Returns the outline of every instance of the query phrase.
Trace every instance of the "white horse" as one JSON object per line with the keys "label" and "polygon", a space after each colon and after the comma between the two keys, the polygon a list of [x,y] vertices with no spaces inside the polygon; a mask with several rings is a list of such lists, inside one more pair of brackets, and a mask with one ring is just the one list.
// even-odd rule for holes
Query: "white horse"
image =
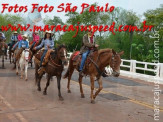
{"label": "white horse", "polygon": [[25,80],[27,81],[28,80],[27,76],[27,72],[29,59],[29,49],[27,49],[23,50],[23,51],[20,58],[16,63],[17,64],[16,67],[16,73],[18,76],[18,69],[20,68],[18,68],[20,65],[21,73],[21,77],[19,78],[23,79],[23,68],[25,71]]}

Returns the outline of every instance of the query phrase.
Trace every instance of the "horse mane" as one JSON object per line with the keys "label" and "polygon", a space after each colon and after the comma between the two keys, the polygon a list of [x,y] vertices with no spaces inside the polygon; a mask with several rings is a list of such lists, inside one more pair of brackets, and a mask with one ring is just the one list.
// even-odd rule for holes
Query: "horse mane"
{"label": "horse mane", "polygon": [[57,54],[58,51],[62,48],[66,48],[66,46],[62,44],[63,45],[59,45],[56,49],[55,47],[55,53]]}
{"label": "horse mane", "polygon": [[113,49],[105,48],[107,49],[102,49],[98,50],[98,55],[102,55],[100,54],[107,52],[111,52],[112,50]]}

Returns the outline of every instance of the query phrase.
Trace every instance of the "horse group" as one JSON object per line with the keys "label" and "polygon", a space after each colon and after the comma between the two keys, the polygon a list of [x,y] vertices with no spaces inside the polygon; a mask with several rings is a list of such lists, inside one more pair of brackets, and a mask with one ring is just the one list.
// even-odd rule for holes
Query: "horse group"
{"label": "horse group", "polygon": [[[66,72],[63,77],[64,78],[68,78],[67,89],[68,89],[68,93],[71,93],[70,87],[70,83],[71,77],[75,69],[79,72],[79,68],[81,59],[81,55],[79,53],[78,56],[78,60],[74,60],[75,55],[76,56],[77,52],[73,53],[68,62],[67,55],[67,51],[66,46],[62,45],[60,45],[60,46],[50,53],[50,54],[47,65],[45,67],[45,71],[39,75],[38,70],[40,67],[40,59],[43,51],[41,50],[36,52],[32,47],[23,51],[21,55],[19,61],[15,62],[16,66],[16,73],[18,76],[19,70],[18,72],[20,66],[21,74],[20,78],[23,79],[23,69],[25,72],[25,78],[26,82],[28,79],[27,75],[28,65],[29,62],[32,62],[32,58],[34,57],[35,71],[35,82],[37,86],[37,90],[41,92],[41,80],[44,74],[48,75],[47,76],[47,82],[43,92],[44,95],[47,95],[47,89],[50,84],[50,79],[55,75],[57,79],[57,83],[59,100],[63,100],[63,98],[61,94],[61,85],[62,73],[64,69],[65,68],[63,67],[68,65],[68,68]],[[102,74],[105,70],[105,67],[109,65],[112,69],[113,71],[111,75],[117,78],[120,74],[121,55],[124,53],[123,51],[119,53],[116,52],[112,49],[101,49],[99,50],[95,50],[90,53],[87,58],[84,68],[83,72],[85,75],[90,77],[91,89],[91,93],[90,97],[91,99],[91,103],[95,103],[95,99],[96,97],[100,92],[103,88],[102,81]],[[80,88],[81,98],[85,98],[82,86],[82,80],[83,76],[79,74],[79,84]],[[94,82],[97,80],[99,87],[95,93],[94,92]],[[13,54],[16,53],[16,49]]]}

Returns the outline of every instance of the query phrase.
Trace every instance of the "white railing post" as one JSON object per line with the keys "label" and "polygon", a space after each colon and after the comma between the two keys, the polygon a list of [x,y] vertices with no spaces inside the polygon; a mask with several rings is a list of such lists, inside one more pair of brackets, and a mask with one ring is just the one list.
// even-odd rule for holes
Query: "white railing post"
{"label": "white railing post", "polygon": [[159,71],[159,77],[163,79],[163,63],[159,63],[159,68],[160,66]]}
{"label": "white railing post", "polygon": [[130,65],[130,72],[136,73],[136,60],[131,60]]}

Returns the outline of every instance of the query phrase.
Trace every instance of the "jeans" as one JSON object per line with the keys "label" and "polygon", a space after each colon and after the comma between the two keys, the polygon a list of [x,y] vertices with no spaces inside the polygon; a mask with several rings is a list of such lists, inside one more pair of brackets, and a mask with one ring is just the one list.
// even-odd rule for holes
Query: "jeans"
{"label": "jeans", "polygon": [[36,43],[37,42],[33,42],[32,46],[31,47],[32,50],[33,48]]}
{"label": "jeans", "polygon": [[48,50],[44,50],[43,55],[42,53],[40,64],[40,68],[42,65],[42,63],[46,54]]}
{"label": "jeans", "polygon": [[14,48],[10,48],[14,50],[15,50],[19,43],[18,41],[13,47]]}
{"label": "jeans", "polygon": [[79,70],[80,71],[82,71],[86,60],[87,56],[90,52],[90,50],[87,51],[82,54],[82,57],[81,64]]}

